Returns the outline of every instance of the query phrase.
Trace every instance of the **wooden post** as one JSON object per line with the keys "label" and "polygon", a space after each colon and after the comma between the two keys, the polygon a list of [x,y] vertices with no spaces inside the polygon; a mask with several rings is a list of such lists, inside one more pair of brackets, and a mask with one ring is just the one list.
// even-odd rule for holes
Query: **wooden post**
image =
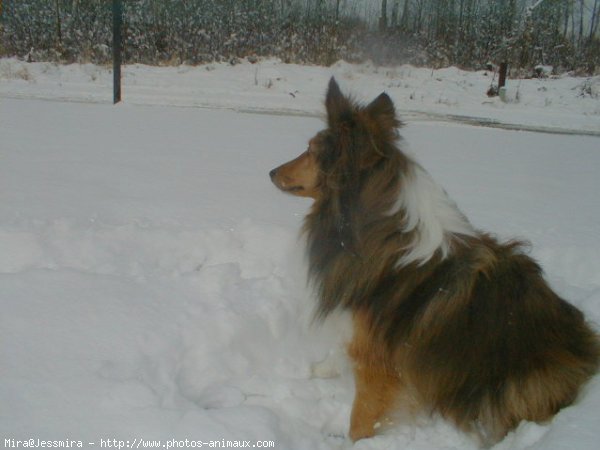
{"label": "wooden post", "polygon": [[506,80],[508,64],[507,62],[502,62],[500,65],[499,71],[498,94],[500,98],[503,102],[507,102],[507,94],[505,84],[506,86]]}
{"label": "wooden post", "polygon": [[122,0],[113,0],[112,4],[113,20],[113,103],[115,104],[121,101],[121,60],[122,38],[122,19],[123,17]]}
{"label": "wooden post", "polygon": [[498,87],[501,88],[505,86],[507,73],[508,63],[506,62],[502,62],[501,64],[500,62],[499,73],[499,80]]}

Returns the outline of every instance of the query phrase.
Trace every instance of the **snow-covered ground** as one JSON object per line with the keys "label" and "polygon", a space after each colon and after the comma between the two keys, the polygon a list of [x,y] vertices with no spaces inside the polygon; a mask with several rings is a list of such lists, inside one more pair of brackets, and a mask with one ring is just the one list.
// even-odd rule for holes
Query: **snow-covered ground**
{"label": "snow-covered ground", "polygon": [[[126,68],[124,105],[110,106],[110,74],[106,69],[93,66],[30,65],[2,59],[0,67],[0,439],[74,439],[91,449],[100,447],[100,439],[118,439],[136,446],[144,439],[207,441],[214,440],[274,441],[277,449],[475,449],[474,443],[439,419],[398,427],[381,436],[353,444],[345,437],[353,394],[352,374],[342,360],[340,376],[324,380],[311,376],[310,365],[325,358],[347,334],[343,320],[321,327],[311,323],[312,295],[306,287],[299,228],[311,201],[282,194],[271,185],[267,171],[303,150],[308,139],[324,125],[318,117],[327,78],[333,73],[362,100],[388,89],[402,110],[410,100],[393,82],[421,83],[412,88],[426,96],[420,103],[424,111],[441,109],[450,114],[476,115],[485,119],[499,113],[508,121],[598,132],[600,99],[577,96],[571,88],[584,80],[568,78],[522,82],[523,93],[531,92],[531,103],[503,104],[473,99],[479,87],[462,92],[459,79],[485,87],[484,76],[447,69],[448,81],[417,75],[421,68],[378,69],[341,64],[331,69],[282,65],[274,62],[205,68]],[[600,137],[510,131],[423,120],[409,122],[403,131],[405,145],[448,191],[475,225],[506,237],[525,237],[532,242],[531,254],[539,260],[556,290],[586,312],[590,320],[600,325]],[[595,450],[600,440],[600,377],[594,378],[575,405],[562,411],[549,424],[524,423],[494,449]],[[291,111],[308,116],[242,114],[229,109]],[[457,96],[457,104],[434,101],[441,91]],[[545,105],[532,97],[541,92],[553,99]],[[396,81],[385,73],[388,69],[406,77]],[[220,109],[184,108],[166,105],[215,107]],[[541,110],[549,120],[537,123]]]}
{"label": "snow-covered ground", "polygon": [[[589,78],[565,76],[540,79],[507,80],[507,102],[485,96],[492,82],[497,84],[497,77],[491,72],[469,72],[454,68],[434,70],[405,65],[393,68],[380,67],[369,64],[354,65],[339,61],[330,68],[287,64],[271,59],[252,64],[245,60],[234,66],[227,63],[210,64],[196,67],[182,66],[157,68],[140,65],[123,66],[123,95],[126,103],[138,105],[169,105],[232,109],[240,111],[258,111],[317,116],[322,113],[322,93],[330,76],[335,75],[342,87],[361,97],[370,98],[385,90],[395,100],[398,110],[414,119],[448,118],[519,128],[586,132],[600,135],[600,76]],[[110,102],[112,98],[112,68],[90,65],[58,66],[51,63],[27,63],[14,59],[0,59],[0,95],[21,98],[38,98],[93,102]]]}

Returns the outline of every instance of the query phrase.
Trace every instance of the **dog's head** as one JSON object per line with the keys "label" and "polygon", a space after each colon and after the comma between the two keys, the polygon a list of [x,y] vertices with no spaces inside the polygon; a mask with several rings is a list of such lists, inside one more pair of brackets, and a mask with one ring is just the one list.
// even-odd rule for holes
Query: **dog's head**
{"label": "dog's head", "polygon": [[331,78],[326,96],[327,123],[328,128],[320,132],[310,140],[307,150],[294,159],[270,171],[271,180],[281,190],[295,195],[318,199],[332,190],[339,191],[351,186],[358,190],[362,178],[381,161],[391,156],[395,149],[394,143],[397,138],[396,129],[401,125],[396,116],[394,106],[389,96],[383,93],[366,106],[360,106],[342,94],[334,78]]}

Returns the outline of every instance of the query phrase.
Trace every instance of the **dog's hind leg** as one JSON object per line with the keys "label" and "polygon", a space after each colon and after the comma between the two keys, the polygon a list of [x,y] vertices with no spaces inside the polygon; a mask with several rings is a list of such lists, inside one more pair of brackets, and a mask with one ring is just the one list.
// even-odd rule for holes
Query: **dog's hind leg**
{"label": "dog's hind leg", "polygon": [[390,422],[389,413],[391,413],[402,387],[401,381],[388,360],[383,346],[374,339],[368,322],[365,317],[360,314],[354,314],[354,335],[349,347],[349,354],[354,362],[354,371],[356,391],[351,415],[349,436],[354,441],[373,436],[377,430]]}

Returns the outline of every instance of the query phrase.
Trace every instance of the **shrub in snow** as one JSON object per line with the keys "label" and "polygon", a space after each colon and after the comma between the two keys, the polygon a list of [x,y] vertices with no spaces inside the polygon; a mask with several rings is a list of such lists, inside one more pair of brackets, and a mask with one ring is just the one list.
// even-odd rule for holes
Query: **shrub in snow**
{"label": "shrub in snow", "polygon": [[539,78],[544,78],[550,76],[553,72],[554,68],[551,66],[547,65],[543,65],[539,64],[541,65],[536,65],[534,69],[535,75]]}
{"label": "shrub in snow", "polygon": [[597,99],[600,98],[600,76],[595,77],[587,79],[577,86],[577,90],[579,91],[579,96],[585,97],[586,96]]}

